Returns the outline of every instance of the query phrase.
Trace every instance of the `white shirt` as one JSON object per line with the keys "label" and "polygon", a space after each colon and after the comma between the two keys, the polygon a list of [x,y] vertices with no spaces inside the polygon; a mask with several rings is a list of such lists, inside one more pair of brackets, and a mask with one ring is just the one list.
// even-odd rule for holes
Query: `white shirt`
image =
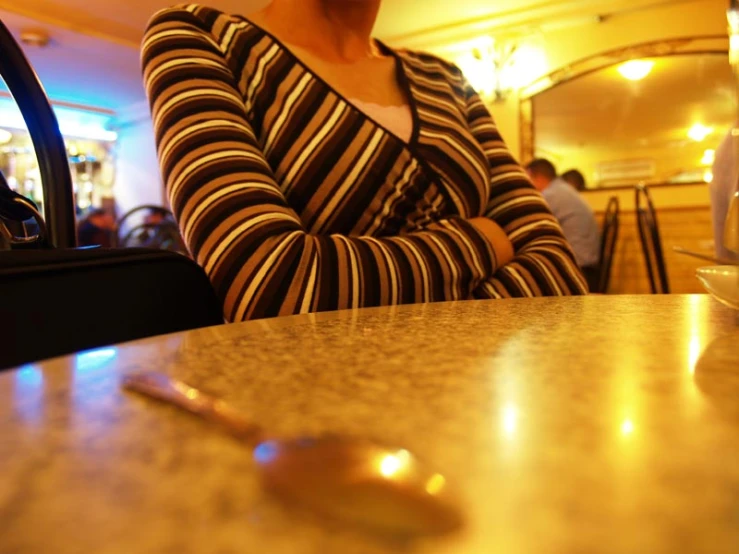
{"label": "white shirt", "polygon": [[598,224],[591,208],[574,188],[562,179],[556,178],[542,192],[543,196],[560,225],[567,240],[573,249],[579,267],[592,267],[598,265],[600,256],[600,234]]}
{"label": "white shirt", "polygon": [[349,101],[372,120],[379,124],[406,143],[410,141],[413,129],[413,122],[412,113],[409,105],[395,106],[384,106],[376,103],[366,102],[352,97]]}

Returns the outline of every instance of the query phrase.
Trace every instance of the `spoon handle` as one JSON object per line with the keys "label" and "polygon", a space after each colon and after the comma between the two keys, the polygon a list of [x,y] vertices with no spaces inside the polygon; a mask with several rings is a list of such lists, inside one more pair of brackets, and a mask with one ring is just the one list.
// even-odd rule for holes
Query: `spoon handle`
{"label": "spoon handle", "polygon": [[258,426],[248,421],[239,413],[224,401],[216,398],[167,375],[159,372],[144,372],[123,377],[122,382],[123,388],[176,406],[190,413],[221,426],[233,435],[255,445],[259,440],[262,432]]}
{"label": "spoon handle", "polygon": [[724,258],[718,258],[696,252],[691,251],[674,245],[673,250],[677,253],[682,254],[694,257],[700,259],[713,262],[719,265],[739,265],[739,261],[732,260]]}

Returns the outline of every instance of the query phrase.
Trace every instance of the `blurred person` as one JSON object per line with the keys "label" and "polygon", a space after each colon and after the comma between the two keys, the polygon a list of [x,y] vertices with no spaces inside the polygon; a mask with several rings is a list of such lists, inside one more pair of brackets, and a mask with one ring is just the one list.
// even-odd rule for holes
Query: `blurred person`
{"label": "blurred person", "polygon": [[78,242],[79,246],[94,246],[111,247],[113,240],[113,232],[115,228],[115,221],[113,215],[101,208],[95,208],[88,212],[87,216],[83,220],[78,227]]}
{"label": "blurred person", "polygon": [[600,236],[598,224],[593,211],[576,190],[561,178],[557,177],[556,169],[550,161],[543,158],[538,158],[529,163],[526,167],[528,173],[534,185],[542,194],[561,226],[564,234],[574,251],[577,262],[586,276],[592,288],[597,276],[600,254]]}
{"label": "blurred person", "polygon": [[143,222],[144,226],[143,230],[135,236],[133,240],[127,242],[127,246],[133,246],[164,249],[178,252],[186,254],[187,250],[182,239],[176,223],[172,218],[170,212],[163,208],[151,208],[144,218]]}
{"label": "blurred person", "polygon": [[167,218],[168,214],[167,210],[160,208],[150,208],[144,217],[143,220],[142,230],[135,236],[134,242],[136,246],[146,247],[151,246],[159,233],[159,227],[164,223]]}
{"label": "blurred person", "polygon": [[0,169],[0,226],[2,226],[2,230],[0,230],[0,250],[4,250],[10,248],[10,243],[14,237],[24,237],[28,236],[27,227],[23,220],[29,216],[25,209],[20,207],[17,203],[17,194]]}
{"label": "blurred person", "polygon": [[561,178],[575,188],[579,192],[583,192],[586,188],[586,182],[584,177],[582,173],[578,170],[574,169],[570,169],[562,174]]}
{"label": "blurred person", "polygon": [[225,317],[230,321],[349,308],[462,299],[586,293],[586,284],[557,222],[508,150],[484,104],[456,67],[430,54],[394,49],[371,37],[381,0],[274,0],[265,8],[246,17],[192,4],[159,11],[149,23],[142,46],[144,79],[155,123],[160,165],[169,199],[191,253],[204,268],[224,304]]}
{"label": "blurred person", "polygon": [[164,222],[168,218],[169,213],[166,209],[162,208],[151,208],[148,213],[144,218],[144,224],[149,225],[158,225]]}

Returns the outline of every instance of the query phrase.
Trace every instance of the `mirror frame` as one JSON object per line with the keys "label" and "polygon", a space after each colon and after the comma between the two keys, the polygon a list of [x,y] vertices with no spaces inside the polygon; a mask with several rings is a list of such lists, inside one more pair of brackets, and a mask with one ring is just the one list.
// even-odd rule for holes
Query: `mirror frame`
{"label": "mirror frame", "polygon": [[[519,97],[520,163],[525,164],[534,159],[535,145],[535,126],[534,97],[546,91],[592,73],[633,59],[663,57],[690,54],[726,54],[728,62],[729,38],[725,35],[703,35],[646,42],[606,51],[572,62],[546,75],[521,89]],[[596,187],[585,191],[616,189],[621,187]]]}

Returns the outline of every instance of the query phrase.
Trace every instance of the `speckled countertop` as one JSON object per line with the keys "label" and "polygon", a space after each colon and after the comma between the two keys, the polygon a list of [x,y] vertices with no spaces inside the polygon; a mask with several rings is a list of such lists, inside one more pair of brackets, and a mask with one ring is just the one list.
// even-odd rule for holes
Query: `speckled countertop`
{"label": "speckled countertop", "polygon": [[[213,328],[131,343],[0,373],[0,551],[4,554],[49,553],[364,553],[387,552],[450,553],[612,553],[739,552],[739,330],[736,314],[705,296],[598,296],[578,298],[447,303],[295,317]],[[329,431],[357,434],[404,446],[435,462],[461,490],[467,513],[467,527],[457,535],[402,544],[389,542],[289,513],[260,488],[247,448],[208,426],[176,410],[118,390],[119,376],[142,369],[159,369],[226,398],[268,429],[286,436]]]}

